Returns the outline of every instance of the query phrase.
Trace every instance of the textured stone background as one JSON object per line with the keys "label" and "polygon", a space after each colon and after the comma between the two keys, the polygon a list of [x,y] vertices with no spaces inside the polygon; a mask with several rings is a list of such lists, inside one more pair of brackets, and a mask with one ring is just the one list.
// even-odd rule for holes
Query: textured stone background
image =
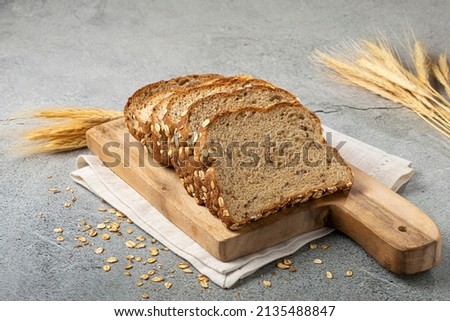
{"label": "textured stone background", "polygon": [[[0,128],[1,132],[0,187],[0,300],[137,300],[144,291],[154,300],[410,300],[450,300],[449,221],[449,202],[450,154],[449,141],[432,129],[409,110],[358,89],[327,80],[309,59],[315,49],[333,48],[348,39],[372,38],[384,31],[395,44],[411,26],[434,54],[446,49],[450,32],[450,1],[223,1],[219,2],[201,1],[0,1]],[[290,257],[299,271],[291,273],[277,269],[274,264],[269,264],[227,291],[210,283],[210,290],[201,289],[196,279],[197,271],[191,276],[175,271],[171,290],[148,282],[141,289],[134,282],[149,266],[136,265],[130,278],[123,276],[124,257],[131,252],[123,244],[123,238],[114,237],[106,245],[106,253],[97,257],[89,247],[74,248],[74,238],[81,233],[80,220],[96,224],[112,215],[95,211],[101,201],[79,186],[74,186],[69,177],[77,155],[89,152],[85,150],[50,156],[16,157],[9,152],[13,138],[24,126],[6,120],[15,111],[27,111],[30,107],[63,105],[94,106],[121,110],[132,92],[147,83],[183,74],[213,72],[226,74],[249,73],[269,80],[297,94],[303,103],[317,112],[327,125],[413,162],[416,174],[400,193],[433,218],[442,230],[443,257],[440,265],[428,272],[406,277],[392,274],[381,267],[355,243],[343,235],[335,233],[319,241],[331,245],[327,251],[302,249]],[[157,259],[165,274],[182,259],[170,252],[162,252]],[[111,254],[121,259],[108,274],[102,271],[103,259]],[[64,190],[70,184],[79,200],[69,210],[62,206],[72,196]],[[66,241],[60,244],[55,241],[54,227],[63,227]],[[324,277],[324,270],[334,271],[335,279],[330,281]],[[272,288],[266,289],[261,284],[262,279],[272,280]],[[310,263],[317,256],[326,262],[319,266]],[[342,276],[349,267],[355,272],[352,278]],[[55,195],[46,190],[56,186],[63,191]],[[97,246],[102,243],[98,237],[92,242]],[[148,250],[142,250],[144,259],[148,257]],[[134,236],[142,234],[136,226]]]}

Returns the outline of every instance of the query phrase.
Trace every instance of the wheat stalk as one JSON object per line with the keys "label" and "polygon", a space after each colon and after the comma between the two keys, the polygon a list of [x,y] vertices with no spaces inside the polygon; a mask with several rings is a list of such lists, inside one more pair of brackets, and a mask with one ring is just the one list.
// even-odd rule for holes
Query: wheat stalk
{"label": "wheat stalk", "polygon": [[119,111],[91,108],[72,108],[56,107],[52,108],[39,109],[29,112],[16,114],[14,119],[19,119],[31,121],[38,120],[43,120],[50,123],[47,125],[42,125],[25,130],[22,134],[22,141],[15,145],[15,153],[20,154],[53,153],[73,150],[82,148],[86,146],[86,133],[90,128],[109,121],[123,117],[123,112]]}
{"label": "wheat stalk", "polygon": [[315,56],[316,60],[330,71],[333,78],[363,88],[390,100],[403,105],[412,110],[433,127],[450,139],[450,102],[437,91],[431,84],[429,80],[431,71],[444,88],[448,95],[450,91],[449,72],[446,56],[441,54],[437,63],[432,62],[428,56],[424,46],[421,42],[417,41],[410,48],[410,53],[413,59],[416,74],[412,73],[401,61],[398,55],[384,39],[372,41],[363,40],[360,44],[352,42],[341,48],[333,55],[324,53],[316,50]]}

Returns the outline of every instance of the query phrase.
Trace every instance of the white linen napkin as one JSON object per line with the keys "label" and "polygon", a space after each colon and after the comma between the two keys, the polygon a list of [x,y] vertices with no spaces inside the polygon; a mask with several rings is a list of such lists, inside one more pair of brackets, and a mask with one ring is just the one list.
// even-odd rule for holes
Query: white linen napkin
{"label": "white linen napkin", "polygon": [[[211,255],[193,240],[156,210],[151,204],[103,164],[97,156],[87,155],[82,155],[77,158],[76,165],[77,169],[71,173],[72,179],[92,192],[129,217],[133,222],[175,253],[191,264],[213,282],[224,288],[228,288],[232,286],[239,280],[251,274],[266,264],[291,254],[310,242],[331,233],[334,229],[324,228],[306,233],[292,238],[286,241],[252,254],[227,262],[222,262]],[[346,160],[393,190],[396,191],[412,177],[414,171],[411,167],[411,162],[385,152],[324,126],[324,135],[333,139],[328,141],[334,148],[338,145],[340,152]]]}

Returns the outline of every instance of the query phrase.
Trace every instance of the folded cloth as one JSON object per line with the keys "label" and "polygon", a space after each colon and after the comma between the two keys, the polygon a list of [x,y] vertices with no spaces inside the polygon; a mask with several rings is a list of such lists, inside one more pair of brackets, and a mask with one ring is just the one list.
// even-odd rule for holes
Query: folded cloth
{"label": "folded cloth", "polygon": [[[255,253],[227,262],[223,262],[215,258],[160,213],[145,199],[103,164],[98,157],[90,155],[80,155],[76,162],[77,169],[71,173],[72,179],[92,192],[126,215],[137,225],[172,251],[187,261],[213,282],[222,287],[227,288],[232,286],[239,280],[251,274],[268,263],[291,254],[310,242],[331,233],[333,229],[323,228],[300,235]],[[324,131],[330,145],[337,147],[346,160],[390,188],[396,191],[411,178],[413,171],[411,167],[411,162],[387,153],[324,126]]]}

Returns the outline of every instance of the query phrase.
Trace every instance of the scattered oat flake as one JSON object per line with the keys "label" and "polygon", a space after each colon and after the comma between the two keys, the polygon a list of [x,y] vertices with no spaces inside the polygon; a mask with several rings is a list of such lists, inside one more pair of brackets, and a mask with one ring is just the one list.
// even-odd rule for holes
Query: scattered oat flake
{"label": "scattered oat flake", "polygon": [[101,235],[101,238],[105,240],[109,240],[110,239],[110,235],[109,235],[105,233]]}
{"label": "scattered oat flake", "polygon": [[185,273],[186,273],[190,274],[194,272],[190,269],[188,268],[186,268],[181,270]]}
{"label": "scattered oat flake", "polygon": [[77,236],[76,239],[83,243],[87,243],[87,239],[83,236]]}
{"label": "scattered oat flake", "polygon": [[116,263],[118,262],[118,258],[114,257],[108,257],[106,260],[107,263]]}
{"label": "scattered oat flake", "polygon": [[153,247],[149,249],[150,254],[154,256],[157,256],[159,254],[159,250],[157,248]]}
{"label": "scattered oat flake", "polygon": [[157,272],[153,269],[150,269],[147,273],[149,276],[153,275]]}
{"label": "scattered oat flake", "polygon": [[136,243],[135,242],[131,240],[127,240],[125,243],[125,245],[129,248],[134,248],[136,247]]}
{"label": "scattered oat flake", "polygon": [[141,262],[142,261],[142,257],[139,256],[134,259],[138,262]]}
{"label": "scattered oat flake", "polygon": [[327,250],[329,247],[329,245],[325,243],[323,244],[321,244],[322,251],[323,250]]}
{"label": "scattered oat flake", "polygon": [[133,234],[134,231],[130,228],[128,228],[127,231],[128,234]]}
{"label": "scattered oat flake", "polygon": [[101,230],[105,228],[106,228],[106,224],[102,223],[98,224],[97,225],[97,229]]}
{"label": "scattered oat flake", "polygon": [[128,224],[133,224],[132,220],[128,218],[127,221]]}
{"label": "scattered oat flake", "polygon": [[144,280],[148,280],[149,279],[149,275],[147,274],[143,274],[139,277]]}
{"label": "scattered oat flake", "polygon": [[317,249],[317,244],[315,243],[310,243],[309,245],[310,249],[314,250]]}
{"label": "scattered oat flake", "polygon": [[116,214],[117,212],[117,210],[113,208],[112,208],[107,211],[111,214]]}
{"label": "scattered oat flake", "polygon": [[200,280],[200,285],[201,283],[202,288],[206,289],[209,288],[208,281],[209,280]]}
{"label": "scattered oat flake", "polygon": [[127,271],[123,273],[125,274],[123,275],[130,277],[131,275],[131,273]]}
{"label": "scattered oat flake", "polygon": [[164,276],[157,276],[155,277],[154,277],[150,280],[153,282],[160,282],[165,280]]}
{"label": "scattered oat flake", "polygon": [[62,233],[63,231],[63,229],[61,228],[55,228],[53,231],[53,232],[58,233]]}
{"label": "scattered oat flake", "polygon": [[64,207],[69,208],[71,207],[71,203],[69,202],[65,202],[64,205]]}
{"label": "scattered oat flake", "polygon": [[289,270],[287,271],[292,272],[296,272],[297,270],[294,266],[290,266]]}
{"label": "scattered oat flake", "polygon": [[142,242],[146,240],[146,237],[142,235],[137,237],[136,236],[136,240]]}
{"label": "scattered oat flake", "polygon": [[72,189],[69,185],[67,188],[66,186],[66,191],[71,191]]}
{"label": "scattered oat flake", "polygon": [[198,278],[199,281],[205,280],[209,280],[208,279],[205,275],[201,274],[199,274],[197,278]]}
{"label": "scattered oat flake", "polygon": [[151,240],[151,244],[152,242],[153,244],[157,242],[158,241],[154,238],[152,238]]}
{"label": "scattered oat flake", "polygon": [[334,278],[332,272],[328,271],[326,271],[326,275],[327,279],[333,279]]}
{"label": "scattered oat flake", "polygon": [[135,248],[138,249],[145,248],[146,246],[146,244],[144,243],[140,243],[136,244]]}
{"label": "scattered oat flake", "polygon": [[54,194],[59,193],[61,193],[59,192],[61,191],[56,188],[49,188],[48,190],[49,192],[53,192]]}
{"label": "scattered oat flake", "polygon": [[133,267],[133,265],[129,264],[131,265],[127,265],[124,267],[126,271],[127,270],[134,268]]}
{"label": "scattered oat flake", "polygon": [[263,280],[262,282],[265,287],[268,288],[266,287],[271,287],[272,283],[271,285],[271,281],[267,280]]}
{"label": "scattered oat flake", "polygon": [[104,248],[102,247],[98,247],[98,248],[94,250],[95,255],[96,254],[100,254],[104,252]]}
{"label": "scattered oat flake", "polygon": [[277,265],[278,268],[281,269],[287,269],[290,267],[282,262],[278,262]]}
{"label": "scattered oat flake", "polygon": [[94,229],[93,229],[89,232],[89,236],[92,237],[98,236],[97,235],[97,231]]}
{"label": "scattered oat flake", "polygon": [[72,196],[71,200],[73,203],[77,201],[77,197],[76,196]]}
{"label": "scattered oat flake", "polygon": [[170,249],[166,247],[161,248],[162,251],[170,251]]}
{"label": "scattered oat flake", "polygon": [[346,276],[349,277],[351,277],[353,275],[353,271],[351,270],[347,270],[346,272]]}
{"label": "scattered oat flake", "polygon": [[142,299],[149,299],[149,295],[145,293],[144,293],[141,295]]}
{"label": "scattered oat flake", "polygon": [[151,257],[147,259],[146,262],[147,263],[151,264],[156,262],[158,260],[156,258],[152,257]]}
{"label": "scattered oat flake", "polygon": [[172,283],[170,282],[165,282],[165,284],[164,284],[167,289],[170,289],[172,287]]}
{"label": "scattered oat flake", "polygon": [[183,269],[185,269],[189,267],[189,264],[185,262],[181,262],[177,264],[178,268]]}
{"label": "scattered oat flake", "polygon": [[141,281],[137,281],[136,284],[138,287],[142,286],[143,284],[143,282]]}
{"label": "scattered oat flake", "polygon": [[60,235],[55,239],[59,242],[62,242],[66,239],[61,235]]}
{"label": "scattered oat flake", "polygon": [[108,210],[105,208],[100,207],[96,209],[100,212],[105,212]]}
{"label": "scattered oat flake", "polygon": [[292,260],[288,259],[290,258],[286,258],[282,260],[284,261],[283,262],[284,264],[289,266],[292,265]]}
{"label": "scattered oat flake", "polygon": [[107,264],[103,266],[103,270],[106,272],[109,272],[111,270],[111,266]]}
{"label": "scattered oat flake", "polygon": [[133,255],[127,255],[126,260],[129,260],[130,261],[134,259],[136,257]]}
{"label": "scattered oat flake", "polygon": [[317,258],[313,260],[313,263],[317,264],[321,264],[324,262],[320,259]]}
{"label": "scattered oat flake", "polygon": [[85,225],[84,225],[82,229],[83,232],[85,232],[91,229],[93,227],[89,224]]}

